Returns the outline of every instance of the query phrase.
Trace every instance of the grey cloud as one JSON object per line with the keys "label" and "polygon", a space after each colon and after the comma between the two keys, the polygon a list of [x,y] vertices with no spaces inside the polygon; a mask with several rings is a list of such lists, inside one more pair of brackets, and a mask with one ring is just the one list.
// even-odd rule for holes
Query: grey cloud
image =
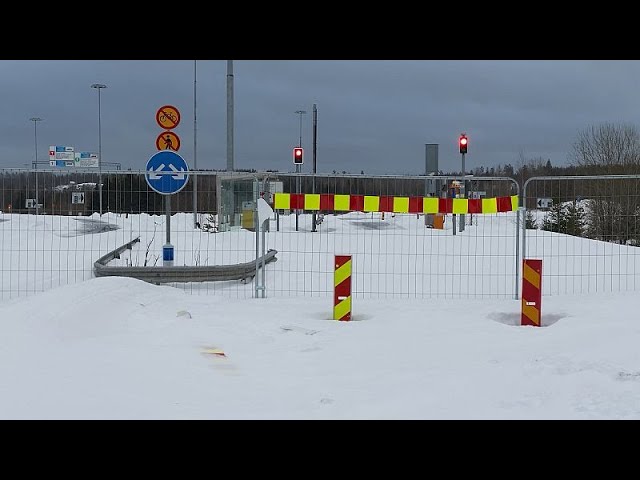
{"label": "grey cloud", "polygon": [[[440,143],[440,165],[443,170],[458,169],[457,135],[464,130],[471,138],[467,166],[517,163],[520,154],[550,158],[554,164],[563,164],[579,130],[601,122],[635,123],[639,104],[634,92],[640,73],[639,61],[531,61],[457,60],[439,61],[327,60],[293,61],[235,61],[235,166],[241,168],[292,170],[291,149],[298,143],[299,117],[293,112],[304,108],[303,145],[307,151],[304,171],[311,171],[312,103],[318,104],[318,169],[374,173],[421,173],[424,168],[424,143]],[[155,150],[154,142],[161,129],[155,124],[155,112],[162,104],[174,104],[182,111],[182,122],[176,131],[182,140],[181,154],[192,164],[193,154],[193,61],[102,60],[72,61],[0,61],[0,90],[3,94],[4,114],[0,118],[0,167],[21,167],[34,159],[33,123],[27,119],[35,115],[46,119],[38,124],[38,158],[45,161],[48,144],[70,144],[81,150],[98,150],[97,92],[89,86],[96,82],[109,86],[101,92],[103,160],[122,163],[124,168],[141,169]],[[198,167],[222,169],[226,167],[226,60],[199,60],[198,65]]]}

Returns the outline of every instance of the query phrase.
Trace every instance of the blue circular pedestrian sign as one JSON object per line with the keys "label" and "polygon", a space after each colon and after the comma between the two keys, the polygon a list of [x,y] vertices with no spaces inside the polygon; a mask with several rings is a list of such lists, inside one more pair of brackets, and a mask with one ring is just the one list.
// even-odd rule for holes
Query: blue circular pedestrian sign
{"label": "blue circular pedestrian sign", "polygon": [[146,165],[145,178],[149,187],[158,193],[165,195],[175,194],[184,188],[189,178],[188,171],[188,166],[186,162],[180,155],[173,151],[167,150],[162,150],[151,156]]}

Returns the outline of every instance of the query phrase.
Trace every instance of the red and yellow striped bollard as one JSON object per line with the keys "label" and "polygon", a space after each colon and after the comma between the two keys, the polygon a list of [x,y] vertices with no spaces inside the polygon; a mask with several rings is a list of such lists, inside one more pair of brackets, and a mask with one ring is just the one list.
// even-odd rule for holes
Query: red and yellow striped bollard
{"label": "red and yellow striped bollard", "polygon": [[521,326],[541,326],[541,289],[542,267],[542,260],[523,259],[523,276],[522,299],[522,307]]}
{"label": "red and yellow striped bollard", "polygon": [[351,319],[351,285],[352,259],[352,255],[335,255],[334,288],[334,297],[333,320],[348,321]]}

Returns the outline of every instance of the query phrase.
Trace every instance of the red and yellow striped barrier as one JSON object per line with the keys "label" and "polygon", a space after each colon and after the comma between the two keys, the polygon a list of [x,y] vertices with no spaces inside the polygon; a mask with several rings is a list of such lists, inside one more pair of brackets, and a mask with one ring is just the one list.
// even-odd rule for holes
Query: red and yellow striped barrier
{"label": "red and yellow striped barrier", "polygon": [[311,211],[325,211],[348,212],[352,211],[371,212],[412,213],[435,214],[485,214],[516,211],[519,204],[518,195],[510,196],[478,199],[422,197],[376,196],[328,194],[304,194],[274,193],[273,208],[286,210],[297,209]]}
{"label": "red and yellow striped barrier", "polygon": [[334,288],[334,301],[333,316],[334,320],[347,321],[351,320],[351,282],[352,260],[351,255],[335,255]]}
{"label": "red and yellow striped barrier", "polygon": [[542,260],[523,259],[523,265],[522,309],[521,326],[541,326],[541,289],[542,267]]}

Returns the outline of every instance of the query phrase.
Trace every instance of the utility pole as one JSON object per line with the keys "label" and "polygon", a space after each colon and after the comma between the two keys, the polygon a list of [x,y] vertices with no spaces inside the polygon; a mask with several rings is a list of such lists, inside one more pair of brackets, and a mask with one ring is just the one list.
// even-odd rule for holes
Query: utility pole
{"label": "utility pole", "polygon": [[227,172],[234,172],[234,105],[234,87],[233,60],[227,60]]}
{"label": "utility pole", "polygon": [[91,84],[91,88],[97,89],[98,93],[98,139],[99,143],[98,148],[99,152],[98,153],[99,180],[99,211],[101,217],[103,212],[102,189],[102,163],[101,136],[101,97],[100,95],[101,89],[107,88],[107,86],[103,84],[96,84]]}
{"label": "utility pole", "polygon": [[[312,171],[313,175],[312,184],[312,193],[316,194],[316,185],[317,163],[317,104],[314,103],[313,106],[313,149],[312,153],[313,161]],[[317,232],[317,214],[315,210],[312,214],[312,232]]]}
{"label": "utility pole", "polygon": [[[194,154],[193,152],[194,158],[193,169],[197,171],[197,60],[194,60]],[[197,228],[197,188],[198,178],[197,174],[192,176],[193,180],[193,214],[194,228]]]}
{"label": "utility pole", "polygon": [[35,152],[35,161],[34,165],[35,181],[35,197],[36,207],[35,205],[36,212],[36,216],[38,215],[39,211],[38,181],[37,170],[38,159],[37,138],[37,122],[44,120],[39,117],[33,117],[29,120],[34,122],[34,130]]}
{"label": "utility pole", "polygon": [[[230,173],[234,171],[234,116],[234,107],[233,103],[234,99],[233,84],[234,79],[233,68],[233,60],[227,60],[227,165],[226,170]],[[229,221],[229,225],[235,225],[235,200],[233,192],[231,193],[228,207]],[[230,185],[234,185],[232,181]]]}
{"label": "utility pole", "polygon": [[[307,113],[305,110],[298,110],[294,112],[299,115],[299,142],[298,147],[302,148],[302,119],[303,115]],[[301,184],[300,177],[296,175],[296,193],[299,194],[301,193]],[[296,219],[295,230],[298,231],[299,229],[299,213],[300,213],[299,209],[296,209],[296,214],[295,221]],[[296,172],[297,174],[301,173],[301,165],[296,163]]]}

